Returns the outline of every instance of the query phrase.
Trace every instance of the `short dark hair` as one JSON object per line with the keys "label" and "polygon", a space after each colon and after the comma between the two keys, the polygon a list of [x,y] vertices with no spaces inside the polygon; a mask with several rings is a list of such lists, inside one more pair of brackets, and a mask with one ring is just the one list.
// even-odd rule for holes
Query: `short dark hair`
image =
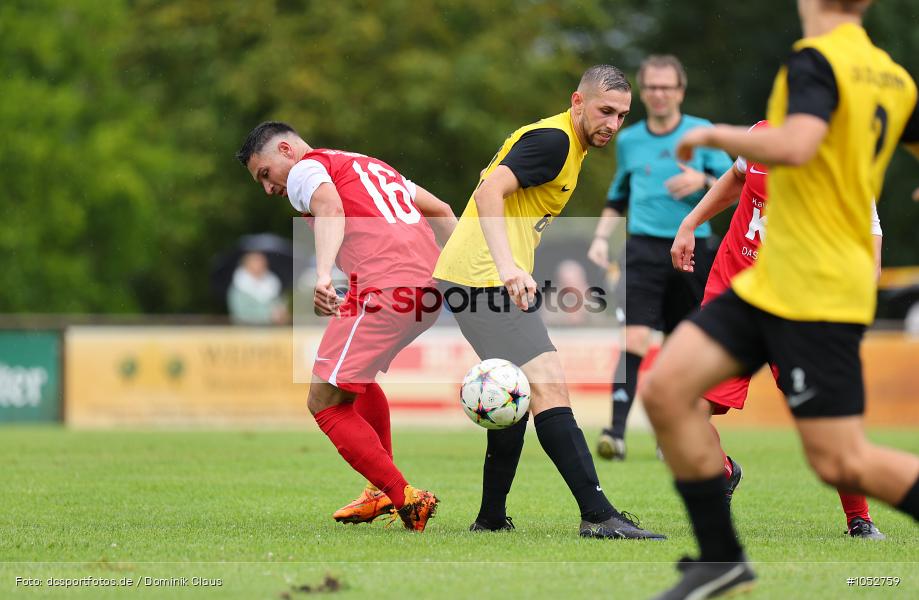
{"label": "short dark hair", "polygon": [[650,55],[641,62],[638,73],[638,81],[640,86],[643,85],[643,75],[646,69],[650,67],[655,68],[663,68],[670,67],[674,69],[677,75],[679,87],[686,89],[688,84],[688,80],[685,69],[679,59],[675,56],[671,54],[663,55]]}
{"label": "short dark hair", "polygon": [[598,86],[604,91],[615,90],[625,92],[631,92],[631,86],[625,74],[618,68],[614,66],[606,64],[595,65],[586,70],[582,76],[578,87],[579,89],[588,84]]}
{"label": "short dark hair", "polygon": [[289,125],[283,122],[275,121],[268,121],[260,124],[250,131],[245,140],[241,148],[235,155],[243,166],[247,166],[252,155],[260,152],[269,141],[274,137],[280,134],[291,133],[298,135],[296,131]]}

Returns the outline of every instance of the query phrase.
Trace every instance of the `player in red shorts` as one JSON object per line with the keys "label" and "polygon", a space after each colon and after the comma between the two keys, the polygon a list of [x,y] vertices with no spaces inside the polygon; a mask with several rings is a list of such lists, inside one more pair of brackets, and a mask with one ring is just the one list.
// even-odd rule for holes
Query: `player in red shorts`
{"label": "player in red shorts", "polygon": [[[439,253],[432,225],[442,242],[448,238],[456,222],[451,208],[380,160],[354,153],[310,147],[288,124],[266,121],[250,132],[237,157],[267,194],[285,196],[296,210],[309,217],[315,234],[317,278],[313,302],[317,313],[332,317],[322,338],[314,364],[307,404],[316,421],[346,461],[370,483],[361,496],[332,515],[340,522],[367,522],[394,509],[408,530],[423,531],[439,500],[431,492],[410,486],[393,462],[388,405],[382,389],[374,382],[378,371],[386,371],[394,356],[435,321],[437,313],[414,311],[422,294],[434,290],[431,276]],[[332,284],[331,274],[334,264],[351,277],[347,296],[339,298]]]}
{"label": "player in red shorts", "polygon": [[[692,258],[695,242],[693,233],[697,224],[709,220],[732,204],[736,198],[740,197],[728,230],[719,248],[708,278],[702,302],[703,306],[728,289],[734,276],[754,263],[765,232],[766,167],[758,163],[749,163],[741,156],[732,169],[725,173],[681,224],[671,251],[674,268],[692,271]],[[847,532],[852,538],[885,539],[869,517],[867,500],[864,496],[848,494],[838,491],[847,520]],[[731,378],[704,394],[713,415],[726,414],[731,408],[742,411],[752,376]],[[725,474],[729,481],[727,496],[729,502],[742,476],[741,467],[722,450]],[[875,208],[871,229],[876,241],[876,260],[880,259],[880,242],[882,233]],[[768,127],[767,121],[759,121],[752,129]],[[720,445],[720,436],[713,424],[712,430]],[[778,373],[775,365],[770,366],[778,383]]]}

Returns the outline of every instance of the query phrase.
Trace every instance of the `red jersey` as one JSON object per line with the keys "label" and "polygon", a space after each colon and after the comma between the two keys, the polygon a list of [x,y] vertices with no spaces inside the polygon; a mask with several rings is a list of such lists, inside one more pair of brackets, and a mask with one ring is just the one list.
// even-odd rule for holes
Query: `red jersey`
{"label": "red jersey", "polygon": [[345,218],[344,238],[335,263],[358,286],[351,293],[369,288],[420,287],[432,285],[432,275],[439,253],[431,227],[414,204],[416,186],[383,161],[360,154],[328,149],[316,149],[306,154],[290,171],[287,188],[289,200],[295,208],[308,215],[312,195],[320,184],[328,182],[335,186],[341,199]]}
{"label": "red jersey", "polygon": [[[702,303],[704,305],[730,287],[731,280],[740,272],[752,265],[757,258],[760,245],[765,235],[766,218],[764,212],[766,200],[766,167],[760,163],[748,162],[741,156],[735,163],[735,168],[746,173],[745,182],[742,189],[740,199],[734,213],[728,230],[717,252],[708,278]],[[754,125],[752,129],[768,127],[768,122],[764,120]]]}

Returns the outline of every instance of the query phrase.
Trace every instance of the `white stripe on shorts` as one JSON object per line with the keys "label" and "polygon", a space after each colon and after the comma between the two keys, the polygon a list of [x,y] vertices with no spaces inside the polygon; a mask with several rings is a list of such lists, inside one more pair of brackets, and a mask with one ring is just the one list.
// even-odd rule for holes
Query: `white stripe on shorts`
{"label": "white stripe on shorts", "polygon": [[373,294],[367,294],[361,306],[361,313],[355,321],[341,354],[329,378],[329,383],[337,387],[337,374],[344,361],[357,328],[360,322],[363,318],[366,312],[366,305],[372,298]]}

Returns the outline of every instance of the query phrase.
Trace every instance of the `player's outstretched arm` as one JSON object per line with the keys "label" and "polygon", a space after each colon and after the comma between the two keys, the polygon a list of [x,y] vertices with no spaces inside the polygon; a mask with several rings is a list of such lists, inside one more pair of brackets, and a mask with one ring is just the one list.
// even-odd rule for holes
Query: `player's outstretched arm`
{"label": "player's outstretched arm", "polygon": [[515,304],[525,311],[535,298],[536,284],[531,275],[518,266],[514,261],[508,237],[504,215],[505,198],[521,188],[519,182],[511,169],[502,164],[497,166],[480,185],[473,195],[479,216],[479,223],[500,277]]}
{"label": "player's outstretched arm", "polygon": [[735,165],[722,175],[689,214],[683,219],[674,240],[671,250],[672,263],[675,269],[690,272],[694,271],[694,263],[693,258],[695,243],[694,232],[699,226],[724,210],[737,200],[742,190],[746,176]]}
{"label": "player's outstretched arm", "polygon": [[314,304],[319,313],[327,316],[338,313],[339,298],[332,284],[331,271],[344,238],[345,218],[341,199],[334,185],[327,182],[320,185],[313,194],[310,204],[310,212],[315,218],[315,239],[317,280],[314,295]]}
{"label": "player's outstretched arm", "polygon": [[451,207],[423,188],[416,185],[416,192],[414,203],[425,217],[432,228],[439,245],[443,248],[458,223]]}
{"label": "player's outstretched arm", "polygon": [[820,118],[809,114],[797,113],[788,116],[782,126],[750,130],[744,127],[717,125],[713,127],[702,127],[691,130],[677,144],[677,158],[686,161],[692,158],[694,148],[700,146],[720,148],[733,155],[742,155],[752,162],[758,162],[770,165],[782,165],[799,166],[806,163],[814,156],[828,129],[828,123]]}

